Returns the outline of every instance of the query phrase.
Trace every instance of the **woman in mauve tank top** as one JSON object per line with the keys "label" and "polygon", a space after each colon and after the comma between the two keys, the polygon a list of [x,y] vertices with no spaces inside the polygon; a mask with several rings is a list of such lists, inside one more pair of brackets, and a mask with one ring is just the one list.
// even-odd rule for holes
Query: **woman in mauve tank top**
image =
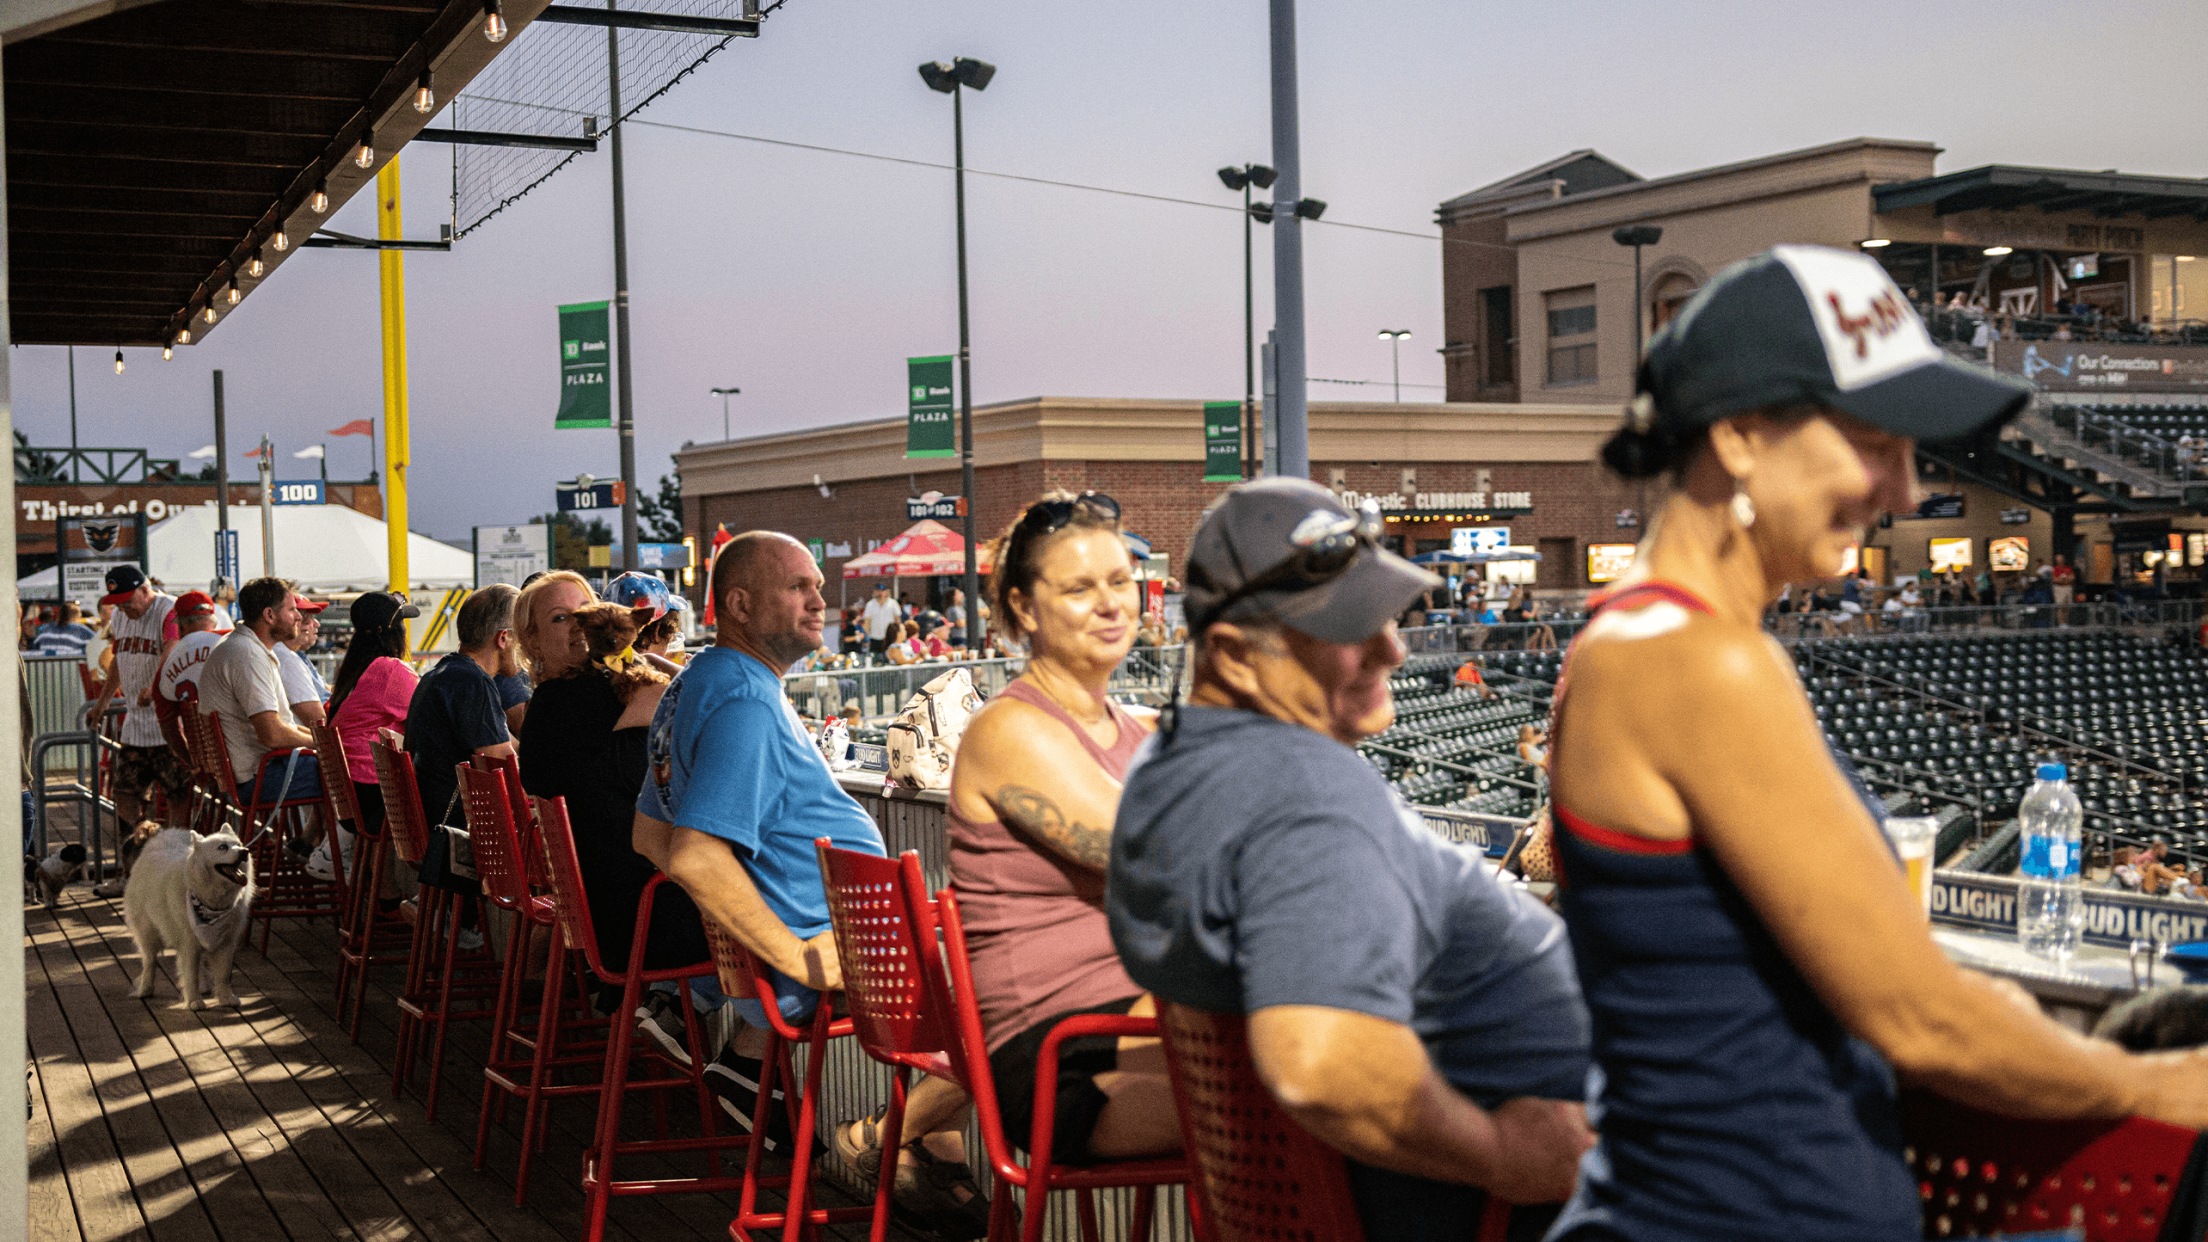
{"label": "woman in mauve tank top", "polygon": [[[949,793],[950,873],[960,903],[1003,1127],[1012,1142],[1032,1152],[1046,1138],[1051,1159],[1077,1164],[1174,1152],[1180,1143],[1161,1047],[1155,1039],[1094,1036],[1064,1042],[1055,1083],[1035,1082],[1037,1054],[1052,1025],[1075,1014],[1153,1014],[1152,1002],[1120,966],[1102,907],[1111,830],[1126,770],[1151,726],[1108,698],[1107,682],[1132,647],[1141,618],[1139,596],[1115,501],[1100,494],[1055,492],[1031,505],[998,542],[992,584],[995,624],[1030,649],[1026,670],[969,722],[960,744]],[[1050,1136],[1030,1134],[1036,1092],[1049,1090],[1057,1103]]]}
{"label": "woman in mauve tank top", "polygon": [[1897,1078],[1986,1111],[2021,1118],[2115,1118],[2136,1112],[2193,1127],[2208,1123],[2208,1058],[2155,1053],[2156,1065],[2057,1026],[2010,987],[1957,967],[1942,953],[1851,769],[1829,749],[1788,654],[1761,626],[1783,585],[1832,579],[1882,513],[1914,509],[1915,443],[1990,432],[2024,405],[2028,389],[1943,354],[1878,263],[1862,253],[1783,246],[1724,271],[1651,340],[1625,425],[1603,449],[1604,461],[1629,480],[1668,474],[1673,485],[1624,582],[1604,599],[1571,650],[1552,723],[1550,763],[1560,895],[1593,1025],[1590,1114],[1601,1134],[1549,1242],[1741,1238],[1810,1242],[1924,1237],[1917,1182],[1903,1158]]}

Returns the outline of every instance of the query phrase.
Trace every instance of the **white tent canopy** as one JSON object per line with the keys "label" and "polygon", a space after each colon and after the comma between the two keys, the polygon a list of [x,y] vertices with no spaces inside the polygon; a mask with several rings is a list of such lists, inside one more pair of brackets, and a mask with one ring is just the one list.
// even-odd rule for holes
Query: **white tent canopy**
{"label": "white tent canopy", "polygon": [[[342,505],[286,505],[273,507],[277,574],[319,594],[380,589],[387,583],[386,523]],[[215,508],[211,503],[180,510],[148,528],[149,573],[173,592],[205,588],[214,577]],[[409,531],[410,590],[472,586],[474,567],[472,553]],[[259,577],[263,568],[260,508],[234,505],[229,509],[229,524],[238,536],[240,568],[245,579]],[[50,568],[18,581],[18,591],[29,598],[50,597],[57,587],[56,570]]]}

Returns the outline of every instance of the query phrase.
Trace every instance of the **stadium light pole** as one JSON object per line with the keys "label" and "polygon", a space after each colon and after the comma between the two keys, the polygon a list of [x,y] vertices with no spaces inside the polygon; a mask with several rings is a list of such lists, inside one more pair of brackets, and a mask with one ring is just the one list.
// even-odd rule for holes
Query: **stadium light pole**
{"label": "stadium light pole", "polygon": [[[630,299],[627,258],[622,111],[618,46],[620,27],[609,20],[606,31],[611,139],[610,161],[614,258],[619,462],[623,496],[621,519],[622,571],[631,573],[639,568],[638,504],[633,416],[630,331]],[[609,12],[616,8],[616,0],[606,0]]]}
{"label": "stadium light pole", "polygon": [[977,649],[982,635],[976,540],[970,357],[969,311],[963,155],[963,89],[985,90],[997,69],[990,63],[962,56],[950,62],[926,62],[917,69],[929,89],[952,96],[954,116],[954,171],[959,336],[959,369],[961,489],[964,501],[961,524],[964,553],[963,577],[969,644]]}
{"label": "stadium light pole", "polygon": [[1390,340],[1393,369],[1393,379],[1394,401],[1400,404],[1400,340],[1412,336],[1411,330],[1405,329],[1388,330],[1384,329],[1378,332],[1379,339]]}
{"label": "stadium light pole", "polygon": [[1650,225],[1621,226],[1613,231],[1613,239],[1617,244],[1632,248],[1634,255],[1634,305],[1633,309],[1634,339],[1633,372],[1637,371],[1644,345],[1644,317],[1642,275],[1642,248],[1659,243],[1664,232],[1661,227]]}
{"label": "stadium light pole", "polygon": [[1258,473],[1256,462],[1260,456],[1255,435],[1255,375],[1253,237],[1254,222],[1271,223],[1271,203],[1253,203],[1251,188],[1268,189],[1275,181],[1275,171],[1266,165],[1252,163],[1241,167],[1231,166],[1219,169],[1217,175],[1230,191],[1239,191],[1243,194],[1245,339],[1244,351],[1245,385],[1241,423],[1242,477],[1247,480]]}
{"label": "stadium light pole", "polygon": [[742,393],[740,387],[715,387],[708,390],[712,394],[719,395],[722,400],[724,419],[724,443],[731,439],[730,428],[728,397]]}

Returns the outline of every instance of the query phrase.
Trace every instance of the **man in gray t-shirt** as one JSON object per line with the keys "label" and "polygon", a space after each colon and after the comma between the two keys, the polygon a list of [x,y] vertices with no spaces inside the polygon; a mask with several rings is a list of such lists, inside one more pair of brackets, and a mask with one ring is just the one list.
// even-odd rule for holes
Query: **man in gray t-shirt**
{"label": "man in gray t-shirt", "polygon": [[[1517,1203],[1557,1203],[1573,1188],[1578,1158],[1591,1141],[1581,1106],[1589,1064],[1589,1024],[1561,921],[1523,892],[1499,884],[1482,857],[1435,838],[1352,747],[1393,721],[1388,678],[1405,656],[1391,619],[1434,580],[1373,543],[1378,515],[1360,516],[1308,481],[1269,479],[1235,488],[1207,518],[1190,552],[1187,608],[1198,651],[1190,700],[1144,749],[1128,776],[1113,834],[1106,902],[1116,946],[1131,978],[1163,1000],[1217,1012],[1247,1013],[1255,1067],[1293,1118],[1347,1156],[1367,1237],[1469,1240],[1492,1192]],[[1549,1212],[1516,1212],[1511,1236],[1537,1236]]]}

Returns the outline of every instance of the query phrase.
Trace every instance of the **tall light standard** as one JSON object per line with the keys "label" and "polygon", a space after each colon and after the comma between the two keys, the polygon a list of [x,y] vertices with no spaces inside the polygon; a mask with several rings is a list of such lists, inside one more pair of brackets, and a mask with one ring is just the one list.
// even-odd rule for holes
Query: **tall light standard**
{"label": "tall light standard", "polygon": [[1217,175],[1230,191],[1240,191],[1244,197],[1245,319],[1245,391],[1241,421],[1242,477],[1248,479],[1258,474],[1256,462],[1259,456],[1254,417],[1255,389],[1254,295],[1252,238],[1255,221],[1271,222],[1271,205],[1252,203],[1251,188],[1268,189],[1274,183],[1276,172],[1269,166],[1253,163],[1238,168],[1231,166],[1218,170]]}
{"label": "tall light standard", "polygon": [[1643,349],[1644,317],[1642,274],[1642,248],[1660,243],[1663,233],[1662,227],[1650,225],[1621,226],[1613,231],[1613,240],[1619,245],[1633,248],[1635,271],[1633,319],[1634,325],[1634,351],[1632,369],[1636,373]]}
{"label": "tall light standard", "polygon": [[709,390],[710,394],[721,395],[724,415],[724,443],[731,438],[730,434],[729,411],[728,398],[733,395],[739,395],[742,390],[738,387],[714,387]]}
{"label": "tall light standard", "polygon": [[959,370],[961,486],[965,509],[961,520],[964,549],[964,591],[969,643],[976,646],[984,631],[979,624],[980,599],[974,514],[977,507],[974,482],[966,231],[964,196],[962,87],[984,91],[997,70],[991,63],[961,56],[950,63],[928,61],[917,69],[930,90],[952,95],[954,106],[954,170],[959,332]]}
{"label": "tall light standard", "polygon": [[1393,366],[1394,388],[1394,401],[1399,404],[1401,399],[1400,386],[1400,341],[1413,335],[1411,330],[1405,329],[1388,330],[1384,329],[1378,332],[1378,338],[1391,341],[1391,351]]}

